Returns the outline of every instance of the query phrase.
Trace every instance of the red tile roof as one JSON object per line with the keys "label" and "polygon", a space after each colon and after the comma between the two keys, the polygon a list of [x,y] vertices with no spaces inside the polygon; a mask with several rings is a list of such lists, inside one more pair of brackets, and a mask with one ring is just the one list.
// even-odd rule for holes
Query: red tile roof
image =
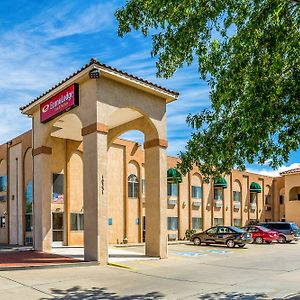
{"label": "red tile roof", "polygon": [[291,169],[280,173],[280,175],[286,175],[291,174],[300,173],[300,168],[293,168],[295,169]]}
{"label": "red tile roof", "polygon": [[89,63],[85,65],[80,69],[75,72],[42,94],[26,105],[19,107],[21,111],[25,109],[53,90],[61,85],[87,68],[92,65],[95,64],[110,71],[112,71],[122,75],[128,78],[129,79],[133,79],[141,82],[153,88],[157,88],[162,91],[165,92],[172,94],[176,97],[180,94],[176,91],[171,90],[141,78],[128,73],[115,68],[102,63],[93,58],[92,58]]}

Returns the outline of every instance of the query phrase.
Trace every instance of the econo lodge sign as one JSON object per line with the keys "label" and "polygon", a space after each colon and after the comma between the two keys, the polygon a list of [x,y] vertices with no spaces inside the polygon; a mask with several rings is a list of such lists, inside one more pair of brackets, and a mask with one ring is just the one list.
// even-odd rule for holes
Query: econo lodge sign
{"label": "econo lodge sign", "polygon": [[79,105],[79,88],[78,84],[73,84],[61,92],[52,97],[48,100],[40,105],[40,119],[42,123],[45,123],[49,121],[55,117],[72,108]]}

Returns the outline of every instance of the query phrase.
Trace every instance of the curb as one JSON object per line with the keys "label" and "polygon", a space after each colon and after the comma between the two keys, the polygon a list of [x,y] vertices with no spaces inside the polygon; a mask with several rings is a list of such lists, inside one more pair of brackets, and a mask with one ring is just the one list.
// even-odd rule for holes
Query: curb
{"label": "curb", "polygon": [[63,268],[82,267],[89,266],[100,265],[100,263],[96,262],[87,262],[81,261],[83,262],[73,262],[62,264],[56,264],[42,265],[22,266],[16,266],[0,267],[0,272],[3,271],[13,271],[22,270],[41,269],[54,269]]}

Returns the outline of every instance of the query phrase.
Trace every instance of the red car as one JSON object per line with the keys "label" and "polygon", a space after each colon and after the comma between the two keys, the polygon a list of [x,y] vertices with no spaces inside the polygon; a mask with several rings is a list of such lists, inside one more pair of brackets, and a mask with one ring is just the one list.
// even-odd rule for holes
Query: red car
{"label": "red car", "polygon": [[262,226],[252,225],[242,228],[250,234],[251,232],[254,243],[261,244],[265,242],[268,243],[270,243],[274,241],[278,241],[279,237],[279,236],[278,232],[274,231],[271,230]]}

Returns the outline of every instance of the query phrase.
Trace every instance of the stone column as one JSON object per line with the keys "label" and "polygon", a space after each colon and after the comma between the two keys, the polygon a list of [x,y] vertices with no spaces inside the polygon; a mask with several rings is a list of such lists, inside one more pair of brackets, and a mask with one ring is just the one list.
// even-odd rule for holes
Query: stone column
{"label": "stone column", "polygon": [[51,215],[51,201],[52,197],[51,192],[52,188],[51,165],[51,157],[52,149],[44,146],[42,146],[33,150],[33,193],[33,212],[34,220],[33,218],[34,238],[34,249],[40,251],[50,251],[52,248],[52,238]]}
{"label": "stone column", "polygon": [[161,143],[151,144],[146,142],[144,147],[145,149],[145,179],[146,189],[145,187],[146,195],[145,205],[146,219],[146,255],[154,257],[167,258],[168,254],[167,246],[167,160],[166,147],[159,144]]}
{"label": "stone column", "polygon": [[83,135],[83,169],[84,173],[83,178],[84,215],[84,259],[88,261],[98,261],[103,265],[107,264],[108,260],[107,229],[107,148],[107,133],[96,131]]}

